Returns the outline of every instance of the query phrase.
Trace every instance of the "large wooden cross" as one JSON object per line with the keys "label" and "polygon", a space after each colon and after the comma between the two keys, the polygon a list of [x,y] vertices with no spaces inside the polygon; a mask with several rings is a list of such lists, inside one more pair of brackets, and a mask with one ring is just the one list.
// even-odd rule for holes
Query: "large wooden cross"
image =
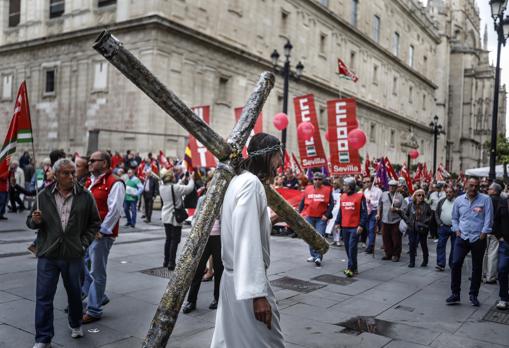
{"label": "large wooden cross", "polygon": [[[226,141],[215,132],[176,96],[161,83],[140,61],[124,48],[122,43],[108,32],[104,31],[96,40],[93,47],[148,96],[218,158],[219,164],[214,174],[202,208],[198,213],[195,224],[192,229],[153,319],[143,345],[148,348],[165,347],[174,327],[186,293],[190,286],[213,225],[219,213],[226,190],[242,158],[241,152],[253,128],[274,83],[274,75],[269,72],[262,73],[256,86],[244,107],[240,118]],[[265,189],[269,205],[275,213],[291,226],[302,239],[322,254],[327,252],[329,243],[320,235],[275,191],[265,183]]]}

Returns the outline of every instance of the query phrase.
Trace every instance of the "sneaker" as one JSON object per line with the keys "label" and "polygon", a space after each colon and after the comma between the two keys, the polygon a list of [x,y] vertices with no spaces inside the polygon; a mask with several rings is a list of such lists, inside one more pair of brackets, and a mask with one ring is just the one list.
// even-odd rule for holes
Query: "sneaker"
{"label": "sneaker", "polygon": [[353,273],[350,269],[346,269],[342,272],[349,278],[353,277]]}
{"label": "sneaker", "polygon": [[101,320],[101,318],[100,317],[96,317],[92,316],[87,313],[83,315],[82,320],[82,324],[88,324]]}
{"label": "sneaker", "polygon": [[40,343],[35,343],[33,347],[34,348],[51,348],[51,343],[42,343],[38,342]]}
{"label": "sneaker", "polygon": [[77,328],[73,328],[69,326],[69,327],[71,330],[71,337],[74,338],[79,338],[84,336],[82,328],[82,326],[81,326]]}
{"label": "sneaker", "polygon": [[214,310],[216,310],[218,306],[218,301],[214,299],[210,304],[209,307],[209,309]]}
{"label": "sneaker", "polygon": [[312,257],[307,258],[306,262],[307,261],[308,262],[314,262],[315,260],[315,258],[311,256]]}
{"label": "sneaker", "polygon": [[445,269],[446,268],[438,265],[435,267],[435,269],[436,271],[443,272]]}
{"label": "sneaker", "polygon": [[497,309],[503,310],[507,310],[509,307],[509,305],[507,301],[503,301],[502,300],[498,301],[498,302],[496,306]]}
{"label": "sneaker", "polygon": [[339,247],[340,247],[344,245],[345,244],[341,241],[340,241],[335,244]]}
{"label": "sneaker", "polygon": [[472,306],[478,307],[480,306],[480,302],[478,301],[477,296],[474,295],[470,295],[469,299]]}
{"label": "sneaker", "polygon": [[321,267],[321,258],[316,258],[314,261],[314,262],[317,267]]}
{"label": "sneaker", "polygon": [[446,299],[446,303],[447,305],[451,305],[460,303],[460,296],[457,294],[453,294],[448,298]]}
{"label": "sneaker", "polygon": [[434,243],[438,243],[438,239],[434,239],[433,241]]}
{"label": "sneaker", "polygon": [[366,247],[366,243],[361,243],[361,248],[365,249]]}
{"label": "sneaker", "polygon": [[183,307],[182,312],[185,314],[191,313],[192,311],[196,310],[196,303],[191,302],[187,302]]}

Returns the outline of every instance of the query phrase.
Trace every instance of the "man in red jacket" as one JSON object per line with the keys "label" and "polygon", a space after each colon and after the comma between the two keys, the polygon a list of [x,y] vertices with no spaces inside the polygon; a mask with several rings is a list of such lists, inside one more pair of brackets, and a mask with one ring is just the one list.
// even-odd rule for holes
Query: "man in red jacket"
{"label": "man in red jacket", "polygon": [[342,229],[345,246],[348,258],[348,268],[343,271],[348,278],[358,273],[357,262],[357,246],[359,237],[366,225],[368,216],[366,203],[363,192],[356,192],[356,183],[354,178],[349,177],[344,179],[344,192],[340,198],[340,208],[336,220],[336,224]]}
{"label": "man in red jacket", "polygon": [[[319,172],[315,172],[313,176],[313,185],[309,185],[305,188],[303,198],[299,206],[299,211],[316,230],[319,233],[323,236],[325,233],[327,222],[332,216],[333,203],[334,201],[332,197],[332,187],[323,185],[324,175]],[[310,247],[310,257],[306,260],[309,262],[314,262],[317,267],[320,267],[322,262],[323,256],[314,249]]]}
{"label": "man in red jacket", "polygon": [[99,320],[102,315],[102,306],[110,301],[105,294],[106,282],[106,269],[109,253],[112,245],[115,239],[118,235],[119,227],[119,221],[123,207],[125,192],[125,188],[124,183],[113,175],[110,168],[111,164],[111,158],[107,152],[97,151],[90,156],[89,163],[89,167],[91,175],[84,186],[90,190],[95,199],[101,220],[101,227],[94,240],[89,247],[85,256],[85,260],[90,260],[90,272],[85,266],[85,279],[82,291],[87,297],[87,311],[83,318],[83,324],[87,324]]}

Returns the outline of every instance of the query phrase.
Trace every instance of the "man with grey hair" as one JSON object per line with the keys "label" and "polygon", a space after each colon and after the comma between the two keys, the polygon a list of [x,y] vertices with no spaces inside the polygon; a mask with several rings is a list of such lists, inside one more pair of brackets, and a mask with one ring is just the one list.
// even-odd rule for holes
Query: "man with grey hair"
{"label": "man with grey hair", "polygon": [[488,284],[495,284],[497,277],[498,253],[499,243],[498,239],[495,235],[501,232],[503,228],[507,228],[507,225],[501,224],[502,221],[507,219],[507,200],[502,198],[501,199],[502,186],[495,182],[488,187],[488,193],[491,198],[493,206],[493,233],[487,235],[486,242],[486,248],[483,260],[483,264],[482,273],[484,282]]}
{"label": "man with grey hair", "polygon": [[37,268],[35,326],[36,332],[34,348],[43,348],[51,346],[51,341],[54,335],[53,318],[53,301],[61,274],[68,298],[68,320],[72,338],[83,337],[83,332],[81,327],[82,309],[80,275],[83,255],[99,229],[100,223],[99,214],[94,199],[91,194],[75,182],[75,164],[67,159],[60,159],[53,166],[54,178],[55,182],[43,189],[39,194],[39,210],[34,206],[31,214],[27,218],[27,226],[32,229],[37,229]]}

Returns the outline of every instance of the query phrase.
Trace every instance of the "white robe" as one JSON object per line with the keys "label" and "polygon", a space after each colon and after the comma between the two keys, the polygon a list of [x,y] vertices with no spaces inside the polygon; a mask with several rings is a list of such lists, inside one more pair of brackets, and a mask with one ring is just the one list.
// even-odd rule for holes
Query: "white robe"
{"label": "white robe", "polygon": [[[215,331],[212,339],[211,348],[275,348],[284,347],[284,341],[279,321],[280,317],[276,302],[275,296],[271,288],[266,271],[270,263],[270,249],[269,245],[271,225],[267,208],[267,201],[263,186],[257,177],[249,172],[245,172],[233,178],[226,192],[222,208],[221,225],[222,259],[224,267],[220,288],[220,297],[216,317]],[[272,308],[272,327],[270,331],[266,325],[255,318],[253,308],[253,298],[266,297]]]}

